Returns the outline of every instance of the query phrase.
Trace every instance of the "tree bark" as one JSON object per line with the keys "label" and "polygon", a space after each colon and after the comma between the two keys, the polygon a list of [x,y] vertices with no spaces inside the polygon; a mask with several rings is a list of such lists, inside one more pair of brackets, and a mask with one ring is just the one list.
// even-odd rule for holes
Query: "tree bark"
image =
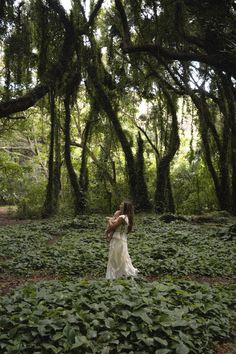
{"label": "tree bark", "polygon": [[48,181],[46,190],[46,194],[45,201],[43,207],[42,213],[42,217],[49,217],[55,214],[56,209],[56,205],[54,197],[54,147],[55,125],[56,117],[55,110],[55,95],[53,91],[51,91],[49,101],[50,99],[50,120],[51,124],[50,131],[50,143],[49,150],[48,171]]}
{"label": "tree bark", "polygon": [[160,156],[158,160],[156,180],[155,201],[155,211],[158,213],[169,211],[173,212],[175,211],[174,202],[170,180],[170,164],[174,157],[179,147],[180,142],[179,138],[178,129],[178,124],[176,111],[174,103],[169,93],[166,89],[162,89],[165,95],[167,100],[167,104],[171,113],[172,119],[170,136],[169,139],[166,153],[161,158]]}
{"label": "tree bark", "polygon": [[231,151],[232,169],[232,190],[231,205],[231,209],[233,214],[236,215],[236,120],[235,117],[231,124]]}
{"label": "tree bark", "polygon": [[20,97],[9,100],[5,102],[0,102],[0,118],[5,117],[18,112],[26,110],[30,107],[34,106],[38,100],[45,96],[49,91],[51,86],[55,86],[55,79],[57,82],[61,80],[64,74],[73,55],[74,49],[74,31],[73,27],[66,14],[63,7],[58,3],[54,1],[50,0],[49,3],[50,8],[54,10],[59,16],[63,24],[65,29],[65,33],[63,45],[57,62],[44,74],[42,78],[41,83],[31,90],[30,90],[24,95]]}
{"label": "tree bark", "polygon": [[53,180],[54,186],[54,197],[56,210],[57,212],[59,198],[61,187],[61,138],[60,121],[60,117],[58,113],[59,112],[56,112],[55,117],[55,154],[54,173],[54,182]]}
{"label": "tree bark", "polygon": [[227,104],[228,108],[228,117],[230,129],[230,150],[231,172],[231,198],[230,202],[231,206],[231,211],[235,216],[236,214],[236,107],[234,95],[234,89],[231,78],[224,75],[222,75],[222,79],[226,95]]}
{"label": "tree bark", "polygon": [[133,154],[129,143],[124,133],[115,109],[113,109],[111,102],[103,86],[99,81],[95,67],[90,66],[88,69],[89,78],[92,83],[96,93],[96,98],[98,103],[107,115],[113,125],[115,131],[122,147],[126,160],[127,171],[128,175],[128,180],[131,197],[135,205],[137,204],[136,184],[137,182],[136,177],[135,162]]}
{"label": "tree bark", "polygon": [[[198,45],[198,51],[193,51],[191,47],[187,50],[188,51],[179,49],[177,50],[164,47],[162,44],[155,41],[155,43],[137,43],[133,44],[131,40],[130,29],[125,11],[122,0],[115,0],[115,5],[121,21],[122,27],[122,49],[124,53],[147,53],[152,56],[159,60],[164,61],[162,60],[173,61],[178,60],[181,62],[197,61],[198,62],[207,64],[221,71],[225,71],[234,77],[236,77],[236,72],[235,55],[232,51],[229,52],[221,50],[217,50],[213,53],[209,53],[209,49],[206,44],[203,47]],[[194,43],[196,44],[196,37],[194,37]],[[193,38],[191,38],[191,43],[193,43]]]}
{"label": "tree bark", "polygon": [[168,183],[169,163],[170,163],[169,159],[168,159],[164,157],[160,159],[157,167],[156,176],[156,180],[155,201],[155,211],[158,213],[162,213],[171,210],[168,210],[169,206],[168,189]]}
{"label": "tree bark", "polygon": [[[219,138],[215,128],[211,127],[213,121],[210,116],[210,112],[204,97],[202,96],[200,98],[193,94],[191,94],[192,99],[194,103],[198,110],[199,119],[200,125],[200,132],[204,149],[204,154],[206,163],[213,180],[214,186],[220,209],[230,211],[230,197],[229,180],[228,159],[229,137],[229,127],[227,121],[227,117],[223,116],[225,121],[223,127],[222,140],[221,142]],[[219,155],[218,162],[219,173],[217,173],[214,165],[212,160],[210,143],[211,139],[210,138],[209,131],[216,143],[218,155]]]}
{"label": "tree bark", "polygon": [[87,121],[85,127],[83,134],[82,148],[81,157],[81,163],[79,181],[80,186],[83,192],[84,198],[86,199],[85,197],[88,190],[88,176],[87,159],[87,155],[88,151],[87,146],[91,132],[93,121],[96,117],[98,113],[92,102],[91,101],[91,106],[89,116]]}
{"label": "tree bark", "polygon": [[137,147],[138,145],[136,160],[136,172],[137,176],[136,193],[137,197],[136,198],[136,204],[137,202],[136,208],[140,210],[149,210],[151,209],[151,205],[149,200],[147,187],[144,174],[144,167],[143,146],[143,140],[142,140],[140,132],[138,133],[137,142]]}
{"label": "tree bark", "polygon": [[170,168],[167,173],[167,183],[166,187],[167,194],[166,198],[167,202],[167,208],[169,212],[174,213],[175,213],[175,205],[174,201],[172,188],[170,174]]}
{"label": "tree bark", "polygon": [[84,196],[80,187],[78,179],[73,166],[71,158],[70,141],[70,125],[71,121],[70,108],[70,95],[66,95],[65,100],[64,98],[65,116],[65,125],[64,129],[65,141],[65,148],[64,152],[65,156],[65,161],[68,173],[69,178],[71,185],[73,193],[74,205],[75,214],[79,214],[84,212],[85,208],[85,203]]}

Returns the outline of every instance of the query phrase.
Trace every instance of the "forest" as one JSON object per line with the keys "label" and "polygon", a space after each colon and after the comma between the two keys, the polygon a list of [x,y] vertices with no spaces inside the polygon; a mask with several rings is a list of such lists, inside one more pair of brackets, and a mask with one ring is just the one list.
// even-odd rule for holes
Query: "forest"
{"label": "forest", "polygon": [[[234,320],[236,205],[236,2],[229,0],[0,0],[0,34],[1,40],[0,71],[0,354],[98,353],[163,354],[232,354],[236,352]],[[105,216],[114,214],[122,201],[132,201],[135,214],[133,231],[127,236],[131,260],[140,272],[138,278],[122,277],[111,281],[105,278],[109,247],[104,236],[106,227]]]}

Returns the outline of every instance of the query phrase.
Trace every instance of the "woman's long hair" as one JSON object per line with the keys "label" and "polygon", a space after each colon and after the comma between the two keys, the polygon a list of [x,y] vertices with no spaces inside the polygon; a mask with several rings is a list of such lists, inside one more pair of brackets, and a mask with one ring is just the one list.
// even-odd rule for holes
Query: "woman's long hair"
{"label": "woman's long hair", "polygon": [[124,201],[123,204],[123,214],[127,215],[129,222],[128,229],[128,233],[130,233],[132,231],[134,218],[134,209],[133,204],[129,201]]}

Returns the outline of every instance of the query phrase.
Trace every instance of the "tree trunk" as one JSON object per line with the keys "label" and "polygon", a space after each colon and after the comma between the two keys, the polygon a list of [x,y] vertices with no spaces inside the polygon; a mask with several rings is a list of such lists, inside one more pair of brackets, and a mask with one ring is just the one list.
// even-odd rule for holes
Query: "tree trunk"
{"label": "tree trunk", "polygon": [[230,77],[225,77],[225,87],[227,95],[226,94],[228,106],[228,112],[230,128],[230,133],[231,137],[230,142],[230,147],[231,175],[231,211],[235,216],[236,214],[236,109],[234,93],[234,88]]}
{"label": "tree trunk", "polygon": [[168,158],[164,157],[159,160],[159,161],[157,169],[156,186],[155,195],[155,210],[157,213],[170,212],[174,213],[175,212],[175,208],[172,190],[170,176],[170,162]]}
{"label": "tree trunk", "polygon": [[234,117],[234,120],[231,125],[231,152],[232,170],[232,182],[231,209],[233,214],[236,215],[236,121]]}
{"label": "tree trunk", "polygon": [[76,173],[75,173],[71,158],[70,141],[70,125],[71,121],[70,108],[70,95],[66,95],[64,102],[65,112],[65,125],[64,129],[65,139],[65,148],[64,152],[65,156],[65,160],[69,178],[71,185],[73,193],[74,205],[75,214],[79,214],[85,211],[85,203],[84,196],[81,190]]}
{"label": "tree trunk", "polygon": [[170,172],[170,170],[168,170],[167,175],[167,183],[166,188],[167,196],[166,196],[168,211],[170,211],[171,213],[175,213],[175,205],[173,195],[171,183]]}
{"label": "tree trunk", "polygon": [[[205,101],[204,96],[200,98],[193,94],[191,96],[194,103],[198,110],[199,119],[200,125],[200,132],[204,149],[204,154],[206,163],[209,171],[213,180],[214,185],[216,194],[220,209],[230,211],[230,197],[229,178],[228,159],[229,137],[229,127],[227,123],[227,118],[224,114],[224,124],[223,128],[222,139],[220,140],[214,124],[212,123],[213,119],[211,119],[209,109]],[[214,141],[217,148],[218,158],[218,168],[219,172],[218,174],[212,160],[210,142],[211,141],[209,132],[210,133]]]}
{"label": "tree trunk", "polygon": [[61,143],[60,124],[60,118],[59,113],[55,114],[55,154],[54,173],[54,181],[53,179],[54,187],[54,197],[56,210],[57,212],[58,207],[59,193],[60,195],[61,185]]}
{"label": "tree trunk", "polygon": [[131,147],[126,137],[119,120],[116,112],[113,108],[110,100],[103,86],[99,81],[96,71],[95,67],[90,66],[88,70],[89,77],[94,87],[96,94],[96,98],[98,103],[107,115],[112,123],[117,136],[119,140],[125,156],[128,176],[128,180],[130,192],[131,197],[135,205],[139,202],[137,201],[136,186],[136,177],[135,162]]}
{"label": "tree trunk", "polygon": [[81,159],[81,166],[80,170],[79,183],[85,199],[86,199],[86,194],[88,190],[88,178],[87,157],[87,146],[88,142],[91,132],[93,120],[95,119],[98,113],[92,102],[91,103],[91,107],[88,119],[86,123],[85,128],[83,134],[82,148]]}
{"label": "tree trunk", "polygon": [[43,207],[42,213],[42,217],[47,217],[51,216],[55,214],[56,208],[54,197],[54,182],[53,184],[54,178],[54,145],[55,123],[56,119],[55,106],[55,95],[53,91],[51,90],[49,99],[50,101],[50,120],[51,124],[50,131],[50,143],[49,150],[48,171],[48,181],[46,191],[46,195]]}
{"label": "tree trunk", "polygon": [[[228,116],[229,134],[227,135],[227,139],[230,143],[230,166],[231,178],[230,210],[236,216],[236,113],[234,89],[231,78],[222,73],[220,76],[224,93],[225,100],[221,100],[225,103],[224,109],[225,107],[225,116]],[[228,136],[230,134],[230,139]]]}
{"label": "tree trunk", "polygon": [[159,161],[157,168],[156,182],[155,199],[155,211],[158,213],[162,213],[166,211],[168,211],[168,203],[166,199],[167,191],[166,193],[167,186],[168,172],[169,166],[169,162],[167,159],[163,158]]}
{"label": "tree trunk", "polygon": [[30,107],[34,106],[38,100],[45,96],[50,90],[51,85],[55,84],[55,82],[60,83],[66,70],[68,69],[68,65],[72,58],[74,51],[74,31],[73,27],[71,23],[68,19],[62,6],[56,1],[49,1],[48,3],[49,7],[59,15],[61,21],[65,28],[64,39],[61,51],[59,54],[57,62],[50,67],[43,77],[41,82],[35,88],[31,89],[25,94],[21,97],[13,98],[5,102],[0,102],[0,118],[5,117],[18,112],[26,110]]}
{"label": "tree trunk", "polygon": [[179,147],[180,142],[178,132],[178,124],[176,110],[174,103],[171,96],[167,90],[163,89],[163,91],[167,100],[167,104],[171,113],[172,118],[171,129],[168,145],[166,148],[166,152],[162,158],[161,156],[158,160],[156,180],[155,201],[155,211],[158,213],[166,212],[167,211],[174,212],[175,210],[174,202],[170,180],[170,164],[174,157]]}
{"label": "tree trunk", "polygon": [[114,185],[116,185],[117,176],[116,169],[116,165],[114,160],[112,160],[112,177]]}
{"label": "tree trunk", "polygon": [[148,196],[148,192],[146,183],[144,175],[144,167],[143,146],[143,140],[142,140],[140,132],[138,134],[137,142],[138,150],[137,148],[136,165],[137,180],[136,189],[136,196],[137,194],[136,201],[136,208],[140,210],[149,210],[151,209],[151,205]]}

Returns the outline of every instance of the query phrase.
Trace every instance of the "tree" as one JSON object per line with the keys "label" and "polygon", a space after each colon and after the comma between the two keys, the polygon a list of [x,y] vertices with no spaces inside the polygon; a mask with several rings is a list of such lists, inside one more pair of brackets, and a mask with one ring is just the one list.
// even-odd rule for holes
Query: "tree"
{"label": "tree", "polygon": [[45,200],[43,207],[42,214],[43,217],[47,217],[51,216],[57,212],[60,187],[60,169],[61,165],[60,160],[60,150],[59,131],[59,127],[55,104],[55,94],[52,90],[49,98],[50,102],[50,120],[51,124],[50,137],[49,160],[48,161],[48,181]]}
{"label": "tree", "polygon": [[[148,163],[146,157],[147,146],[141,139],[145,136],[156,158],[155,207],[158,212],[175,210],[170,171],[170,165],[179,148],[178,109],[179,98],[190,97],[198,113],[196,122],[201,138],[205,164],[211,174],[220,208],[236,213],[236,132],[235,109],[235,77],[236,73],[235,58],[234,2],[230,0],[217,1],[209,0],[202,2],[185,0],[129,1],[116,0],[110,7],[105,6],[101,12],[103,1],[91,2],[90,16],[86,15],[83,1],[73,1],[70,16],[66,13],[58,0],[35,0],[31,2],[2,1],[0,9],[3,16],[0,25],[0,34],[3,40],[3,52],[1,59],[5,81],[0,83],[2,100],[0,107],[1,128],[3,132],[17,120],[23,119],[23,112],[30,107],[44,105],[43,97],[50,94],[50,127],[48,183],[44,208],[45,214],[50,215],[56,211],[60,188],[60,170],[64,168],[61,158],[61,142],[64,138],[64,158],[75,202],[76,213],[84,211],[89,193],[88,162],[92,159],[109,195],[116,187],[116,181],[122,173],[116,169],[118,158],[114,160],[116,148],[123,153],[128,179],[129,193],[137,207],[144,210],[150,206],[145,174]],[[162,112],[153,112],[153,131],[148,127],[139,127],[144,135],[138,135],[136,156],[134,142],[138,129],[134,123],[138,102],[144,98],[152,104],[162,101]],[[76,106],[83,100],[88,107],[84,121],[83,133],[78,140],[74,139]],[[96,130],[101,128],[109,132],[95,147]],[[64,127],[58,114],[60,101],[64,103]],[[106,160],[107,172],[99,160],[100,156]],[[109,142],[109,133],[117,139],[114,144]],[[158,146],[157,141],[161,142],[162,150]]]}
{"label": "tree", "polygon": [[147,186],[144,178],[145,174],[144,168],[145,170],[145,163],[143,153],[144,155],[144,142],[141,136],[140,132],[139,131],[137,138],[137,144],[136,163],[136,167],[137,181],[136,190],[137,198],[136,196],[137,207],[141,209],[142,210],[149,210],[151,209],[151,205],[148,196]]}
{"label": "tree", "polygon": [[[122,0],[115,0],[116,7],[123,28],[119,31],[122,38],[122,48],[125,53],[146,53],[161,61],[172,61],[188,62],[193,61],[206,64],[235,77],[236,73],[234,43],[236,34],[233,28],[235,27],[234,8],[233,1],[220,1],[214,2],[211,0],[205,1],[203,4],[197,1],[182,0],[174,2],[170,0],[161,0],[158,5],[164,11],[158,11],[158,6],[153,2],[126,2],[126,6],[123,5]],[[137,29],[136,33],[144,33],[149,36],[146,41],[142,38],[135,38],[135,45],[130,32],[130,22]],[[147,31],[143,32],[144,26],[149,26],[151,33]],[[134,21],[130,20],[135,13]],[[145,12],[151,15],[145,17]],[[162,29],[156,31],[158,27]]]}

